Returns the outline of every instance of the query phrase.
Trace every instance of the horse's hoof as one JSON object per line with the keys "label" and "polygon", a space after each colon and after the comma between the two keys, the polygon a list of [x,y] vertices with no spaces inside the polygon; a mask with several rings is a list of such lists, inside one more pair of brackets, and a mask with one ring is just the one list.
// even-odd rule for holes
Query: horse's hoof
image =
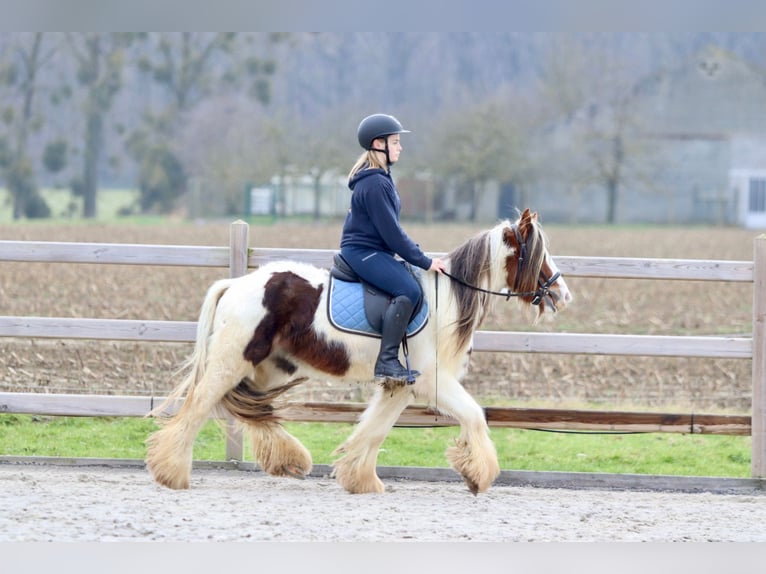
{"label": "horse's hoof", "polygon": [[306,476],[305,472],[297,466],[293,465],[285,465],[282,470],[287,475],[294,478],[301,480],[305,480]]}
{"label": "horse's hoof", "polygon": [[466,477],[464,477],[464,481],[466,484],[470,492],[475,496],[477,496],[479,491],[479,488],[477,483],[473,481]]}

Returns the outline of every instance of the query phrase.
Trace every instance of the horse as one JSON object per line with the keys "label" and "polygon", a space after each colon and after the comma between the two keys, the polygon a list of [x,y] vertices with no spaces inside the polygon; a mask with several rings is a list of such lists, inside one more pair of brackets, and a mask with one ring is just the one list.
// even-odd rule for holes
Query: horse
{"label": "horse", "polygon": [[[190,488],[193,443],[202,425],[212,413],[224,410],[241,422],[248,431],[254,459],[269,475],[305,478],[312,470],[311,452],[282,426],[275,398],[304,380],[339,380],[357,383],[374,382],[373,367],[380,344],[376,338],[340,330],[329,321],[327,311],[330,270],[292,260],[270,262],[243,276],[218,280],[209,287],[201,306],[193,351],[180,370],[187,374],[164,402],[149,414],[157,418],[159,428],[147,438],[146,467],[156,482],[172,489]],[[376,471],[378,450],[403,410],[414,399],[424,400],[439,413],[455,418],[461,433],[445,454],[451,468],[459,474],[472,494],[485,493],[501,472],[483,409],[460,383],[469,365],[473,335],[493,307],[497,295],[516,298],[538,320],[545,312],[554,313],[571,302],[572,295],[548,250],[548,241],[536,214],[527,209],[515,221],[505,220],[469,239],[446,255],[446,273],[422,272],[421,283],[428,305],[426,326],[404,340],[412,368],[422,372],[413,384],[378,384],[352,433],[333,453],[332,477],[349,493],[383,493],[385,488]],[[169,408],[182,401],[174,415]]]}

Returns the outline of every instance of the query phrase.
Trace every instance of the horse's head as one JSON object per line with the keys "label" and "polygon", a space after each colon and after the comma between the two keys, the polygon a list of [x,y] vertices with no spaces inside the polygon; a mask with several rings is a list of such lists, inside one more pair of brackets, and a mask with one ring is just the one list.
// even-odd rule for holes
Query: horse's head
{"label": "horse's head", "polygon": [[519,297],[526,304],[538,306],[538,317],[548,309],[554,312],[565,307],[573,299],[565,281],[548,250],[548,241],[537,218],[537,213],[531,213],[527,207],[515,223],[503,228],[503,242],[512,252],[506,257],[505,266],[507,287],[514,293],[520,293]]}

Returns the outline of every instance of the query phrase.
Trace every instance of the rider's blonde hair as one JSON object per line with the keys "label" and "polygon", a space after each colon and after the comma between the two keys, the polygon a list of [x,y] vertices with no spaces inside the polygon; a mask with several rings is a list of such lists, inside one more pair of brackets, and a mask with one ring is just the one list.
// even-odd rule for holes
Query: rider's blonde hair
{"label": "rider's blonde hair", "polygon": [[385,164],[385,160],[381,161],[378,155],[380,153],[373,150],[365,150],[359,157],[349,173],[348,178],[350,180],[360,171],[364,169],[374,169],[379,168],[387,171],[387,167]]}

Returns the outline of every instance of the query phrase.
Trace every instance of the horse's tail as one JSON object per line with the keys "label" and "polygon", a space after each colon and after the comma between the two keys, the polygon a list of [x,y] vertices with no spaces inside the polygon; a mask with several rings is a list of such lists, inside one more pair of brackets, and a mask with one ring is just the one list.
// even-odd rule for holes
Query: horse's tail
{"label": "horse's tail", "polygon": [[218,302],[231,285],[235,278],[217,280],[208,290],[201,307],[197,324],[195,346],[193,352],[176,372],[175,377],[186,371],[186,374],[181,383],[177,385],[162,404],[152,409],[148,416],[159,416],[168,414],[167,409],[182,398],[192,392],[204,375],[207,361],[208,341],[212,333]]}

